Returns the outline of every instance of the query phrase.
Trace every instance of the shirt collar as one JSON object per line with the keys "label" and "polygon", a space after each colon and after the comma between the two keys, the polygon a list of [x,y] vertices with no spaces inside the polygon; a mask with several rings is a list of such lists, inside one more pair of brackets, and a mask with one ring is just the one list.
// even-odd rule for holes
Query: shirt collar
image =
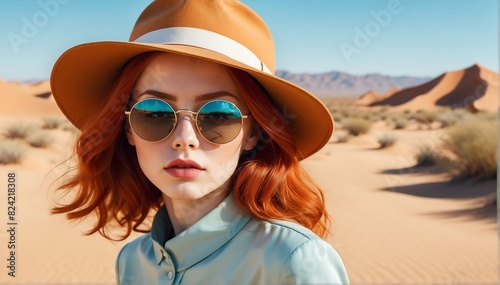
{"label": "shirt collar", "polygon": [[164,204],[158,211],[152,223],[151,236],[157,264],[161,262],[164,257],[165,251],[168,253],[175,265],[177,271],[185,270],[208,256],[217,250],[229,241],[250,221],[251,217],[240,209],[237,205],[232,193],[218,205],[218,206],[187,229],[176,236],[173,236],[173,229]]}

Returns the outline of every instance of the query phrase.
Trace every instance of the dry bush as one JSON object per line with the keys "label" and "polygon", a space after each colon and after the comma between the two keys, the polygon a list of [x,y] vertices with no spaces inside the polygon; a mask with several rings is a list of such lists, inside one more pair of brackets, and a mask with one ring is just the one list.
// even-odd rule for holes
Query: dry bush
{"label": "dry bush", "polygon": [[391,115],[391,120],[394,125],[394,128],[397,129],[402,129],[406,128],[409,123],[409,121],[405,116],[404,114],[396,113]]}
{"label": "dry bush", "polygon": [[466,110],[464,109],[449,109],[445,111],[439,116],[438,121],[440,122],[442,127],[449,127],[465,121],[471,118],[472,114]]}
{"label": "dry bush", "polygon": [[381,116],[383,116],[383,113],[379,110],[381,109],[377,109],[371,110],[373,109],[370,109],[366,110],[361,110],[359,113],[358,117],[372,122],[376,122],[380,120],[381,120]]}
{"label": "dry bush", "polygon": [[35,124],[26,123],[26,122],[19,121],[19,122],[14,123],[8,127],[7,128],[4,133],[5,138],[10,139],[25,139],[29,134],[34,132],[39,129],[39,126]]}
{"label": "dry bush", "polygon": [[336,137],[337,140],[335,141],[338,143],[345,143],[349,141],[351,137],[349,134],[350,133],[339,133],[341,134],[337,134]]}
{"label": "dry bush", "polygon": [[417,151],[415,154],[416,164],[416,166],[432,166],[438,163],[438,162],[441,158],[434,148],[427,144],[422,145],[418,146]]}
{"label": "dry bush", "polygon": [[47,132],[39,131],[29,135],[26,139],[29,144],[34,147],[40,148],[44,148],[50,145],[54,140],[53,136],[49,133]]}
{"label": "dry bush", "polygon": [[420,123],[425,124],[430,124],[438,119],[438,112],[434,111],[426,110],[419,110],[414,114],[413,115],[413,119]]}
{"label": "dry bush", "polygon": [[487,111],[479,111],[473,115],[478,119],[488,121],[486,120],[497,121],[498,119],[498,113],[495,112],[495,113]]}
{"label": "dry bush", "polygon": [[377,138],[379,139],[377,140],[379,144],[381,149],[384,148],[391,146],[395,144],[397,140],[397,136],[393,135],[395,134],[386,133]]}
{"label": "dry bush", "polygon": [[341,110],[341,112],[344,116],[345,117],[354,118],[354,117],[358,118],[358,117],[362,116],[362,111],[358,109],[352,108],[348,108],[350,109],[345,109]]}
{"label": "dry bush", "polygon": [[374,123],[379,121],[383,121],[387,118],[387,114],[386,113],[382,113],[378,112],[380,113],[375,113],[371,116],[367,116],[367,119]]}
{"label": "dry bush", "polygon": [[68,121],[67,122],[61,125],[60,128],[65,131],[73,132],[78,130],[73,124]]}
{"label": "dry bush", "polygon": [[415,114],[408,110],[404,110],[403,113],[403,115],[408,121],[415,120]]}
{"label": "dry bush", "polygon": [[381,112],[380,114],[379,112],[378,119],[381,121],[385,121],[389,116],[390,115],[386,112]]}
{"label": "dry bush", "polygon": [[451,163],[452,169],[452,174],[459,177],[472,177],[482,179],[496,178],[497,169],[497,155],[498,133],[498,125],[497,121],[488,120],[472,119],[450,128],[446,129],[445,136],[442,143],[442,147],[446,150],[450,151],[453,155]]}
{"label": "dry bush", "polygon": [[345,118],[351,117],[352,115],[352,113],[353,109],[351,108],[345,108],[347,109],[343,109],[339,110],[339,113]]}
{"label": "dry bush", "polygon": [[365,120],[373,122],[378,120],[378,117],[374,114],[368,113],[365,113],[361,114],[360,118],[365,119]]}
{"label": "dry bush", "polygon": [[367,133],[371,128],[372,123],[368,120],[360,118],[348,118],[343,121],[343,128],[349,132],[349,134],[356,136]]}
{"label": "dry bush", "polygon": [[332,113],[332,116],[335,122],[341,122],[344,118],[344,117],[341,113],[337,112],[336,113]]}
{"label": "dry bush", "polygon": [[14,164],[19,162],[25,156],[27,149],[25,145],[22,141],[18,140],[2,140],[0,143],[0,164]]}
{"label": "dry bush", "polygon": [[43,123],[42,127],[45,129],[55,129],[59,128],[68,122],[69,121],[65,118],[61,116],[55,115],[47,115],[47,116],[42,117]]}

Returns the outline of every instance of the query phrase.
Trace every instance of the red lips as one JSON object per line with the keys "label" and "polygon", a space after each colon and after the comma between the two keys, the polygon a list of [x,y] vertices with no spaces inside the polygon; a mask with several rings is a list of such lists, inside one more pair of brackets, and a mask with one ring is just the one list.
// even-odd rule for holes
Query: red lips
{"label": "red lips", "polygon": [[171,175],[177,178],[193,178],[200,174],[204,169],[197,163],[195,161],[189,160],[176,159],[170,163],[165,167],[165,170]]}

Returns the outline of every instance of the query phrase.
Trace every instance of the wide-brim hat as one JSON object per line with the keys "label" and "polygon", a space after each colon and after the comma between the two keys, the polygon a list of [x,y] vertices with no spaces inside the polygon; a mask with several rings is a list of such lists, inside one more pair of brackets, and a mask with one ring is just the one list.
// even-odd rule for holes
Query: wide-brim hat
{"label": "wide-brim hat", "polygon": [[275,106],[285,117],[293,132],[297,148],[297,158],[303,159],[318,151],[330,140],[334,127],[333,120],[329,111],[321,101],[305,89],[274,75],[275,64],[273,39],[268,28],[262,19],[252,10],[237,0],[156,0],[145,9],[137,20],[128,42],[96,42],[78,45],[64,52],[54,65],[51,76],[52,93],[59,107],[65,115],[77,128],[82,129],[88,119],[95,116],[107,100],[124,64],[134,57],[145,52],[157,51],[174,53],[211,61],[245,71],[256,79],[266,90]]}

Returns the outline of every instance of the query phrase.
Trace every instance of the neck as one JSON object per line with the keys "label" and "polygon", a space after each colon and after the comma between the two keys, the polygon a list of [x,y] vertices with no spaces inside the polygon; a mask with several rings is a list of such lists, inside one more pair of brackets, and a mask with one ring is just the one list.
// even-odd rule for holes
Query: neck
{"label": "neck", "polygon": [[177,235],[188,228],[219,205],[227,196],[228,192],[226,189],[218,189],[196,200],[192,200],[172,199],[164,194],[163,197],[165,204],[175,235]]}

